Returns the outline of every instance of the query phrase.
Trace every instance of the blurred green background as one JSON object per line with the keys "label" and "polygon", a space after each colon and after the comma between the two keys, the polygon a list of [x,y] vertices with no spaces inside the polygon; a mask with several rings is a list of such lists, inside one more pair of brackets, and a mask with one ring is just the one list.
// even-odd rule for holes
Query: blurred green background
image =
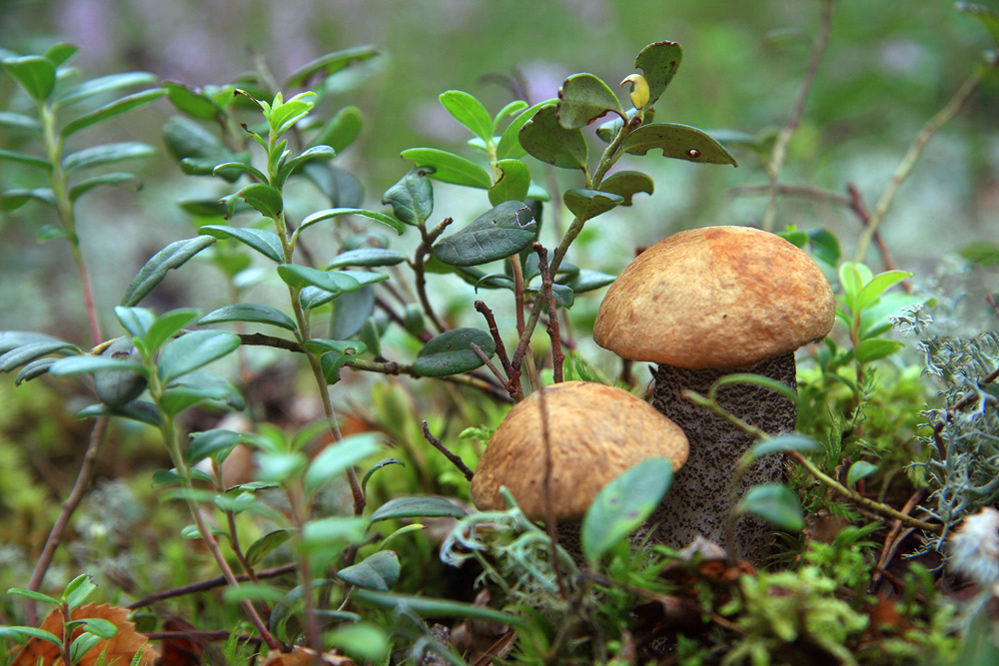
{"label": "blurred green background", "polygon": [[[346,77],[333,103],[360,105],[367,121],[362,138],[339,159],[366,183],[368,206],[380,210],[381,193],[409,168],[397,155],[404,148],[428,145],[462,152],[466,135],[436,102],[441,91],[458,88],[474,93],[494,112],[512,98],[509,90],[489,74],[519,75],[533,101],[552,97],[567,74],[590,70],[613,85],[632,72],[635,54],[647,43],[670,38],[684,45],[685,61],[657,109],[657,119],[760,135],[784,123],[803,75],[822,4],[817,0],[761,0],[754,2],[563,0],[389,0],[310,0],[285,3],[235,0],[73,0],[54,2],[0,0],[0,46],[21,53],[39,52],[60,39],[82,47],[74,63],[90,77],[140,68],[193,86],[228,82],[261,61],[280,79],[300,65],[330,51],[371,43],[385,54]],[[947,0],[872,1],[842,0],[836,3],[830,41],[781,179],[842,192],[854,183],[873,207],[915,134],[972,72],[991,41],[982,26]],[[884,236],[902,269],[927,270],[945,253],[976,239],[999,240],[999,87],[993,79],[935,139],[883,225]],[[716,224],[751,224],[763,215],[764,197],[731,197],[732,186],[767,182],[756,154],[733,146],[740,168],[708,167],[648,157],[621,166],[646,170],[656,179],[657,193],[636,198],[636,205],[592,221],[569,260],[608,272],[617,272],[633,254],[634,245],[650,243],[679,229]],[[174,202],[193,193],[219,192],[183,175],[164,154],[142,166],[143,192],[105,190],[80,202],[80,228],[84,250],[93,266],[100,308],[107,313],[144,260],[168,242],[194,234]],[[0,221],[0,328],[45,330],[77,340],[83,316],[68,251],[56,243],[37,245],[34,235],[43,211],[33,205]],[[849,257],[860,227],[852,213],[832,204],[784,198],[778,210],[777,226],[825,227],[839,236]],[[158,130],[173,110],[163,101],[113,124],[114,140],[145,140],[162,145]],[[448,215],[467,220],[488,208],[484,194],[439,185],[435,219]],[[227,301],[223,292],[215,302],[203,283],[196,292],[179,276],[160,287],[160,298],[209,310]],[[0,163],[0,187],[23,186],[28,175],[8,163]],[[20,102],[10,80],[0,82],[0,110]],[[576,175],[562,172],[564,186],[580,186]]]}

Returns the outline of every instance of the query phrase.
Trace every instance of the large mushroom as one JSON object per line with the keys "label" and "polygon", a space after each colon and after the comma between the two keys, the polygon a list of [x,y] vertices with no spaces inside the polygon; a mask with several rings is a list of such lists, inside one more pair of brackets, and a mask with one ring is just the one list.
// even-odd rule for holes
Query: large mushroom
{"label": "large mushroom", "polygon": [[687,439],[679,427],[639,398],[621,389],[592,382],[568,381],[543,388],[551,457],[550,483],[552,506],[548,507],[544,481],[546,464],[540,393],[533,393],[512,408],[495,432],[477,468],[471,484],[471,498],[479,510],[501,510],[506,507],[499,488],[506,486],[527,519],[544,521],[552,518],[559,524],[559,534],[570,553],[579,554],[578,533],[579,524],[594,498],[606,484],[638,463],[653,457],[668,457],[675,471],[683,465],[688,453]]}
{"label": "large mushroom", "polygon": [[[652,521],[660,523],[653,540],[672,547],[684,547],[700,534],[723,545],[732,555],[755,561],[764,560],[773,541],[772,531],[763,521],[746,515],[736,524],[734,543],[726,543],[726,526],[732,503],[751,485],[782,480],[785,471],[782,457],[770,457],[755,463],[732,494],[730,486],[738,460],[753,443],[753,437],[722,418],[682,397],[686,389],[706,394],[719,378],[738,371],[771,377],[796,391],[795,349],[826,337],[835,320],[834,296],[826,277],[807,254],[779,236],[751,228],[723,226],[680,232],[651,246],[628,265],[610,288],[601,305],[594,327],[595,342],[628,360],[658,363],[652,405],[679,425],[690,440],[690,455]],[[739,384],[722,387],[717,401],[727,411],[771,435],[794,430],[797,404],[778,393],[757,385]]]}

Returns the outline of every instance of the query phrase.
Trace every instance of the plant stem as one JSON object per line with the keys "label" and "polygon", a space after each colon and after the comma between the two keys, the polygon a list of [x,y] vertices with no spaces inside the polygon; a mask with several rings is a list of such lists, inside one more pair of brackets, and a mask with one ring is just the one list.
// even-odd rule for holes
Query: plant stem
{"label": "plant stem", "polygon": [[916,136],[906,154],[893,175],[891,181],[879,200],[859,240],[854,260],[861,263],[874,236],[902,186],[909,177],[931,138],[940,128],[954,117],[961,108],[972,96],[984,79],[987,73],[999,65],[999,59],[995,59],[988,66],[978,68],[973,75],[969,77],[944,107],[927,122]]}
{"label": "plant stem", "polygon": [[[74,512],[88,490],[100,448],[104,440],[109,420],[109,417],[100,417],[95,421],[88,446],[76,480],[70,493],[62,504],[60,513],[49,533],[28,585],[28,589],[38,591],[64,532]],[[37,613],[35,600],[27,599],[26,618],[29,626],[37,626]]]}
{"label": "plant stem", "polygon": [[770,182],[770,194],[761,224],[761,228],[766,231],[772,231],[775,223],[779,175],[786,159],[787,147],[800,122],[808,96],[813,85],[822,56],[827,46],[830,32],[832,14],[835,0],[823,0],[818,34],[813,43],[805,73],[788,117],[777,136],[766,169]]}

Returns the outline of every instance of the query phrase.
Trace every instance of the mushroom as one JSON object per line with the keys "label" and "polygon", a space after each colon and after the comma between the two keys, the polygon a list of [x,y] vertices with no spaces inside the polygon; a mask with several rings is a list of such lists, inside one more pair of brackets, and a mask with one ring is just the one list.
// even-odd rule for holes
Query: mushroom
{"label": "mushroom", "polygon": [[680,469],[687,457],[687,439],[679,427],[644,401],[622,389],[591,382],[569,381],[543,388],[551,455],[550,489],[553,502],[549,514],[545,489],[545,458],[540,392],[535,392],[513,407],[494,433],[471,482],[471,498],[479,510],[502,510],[506,505],[499,488],[506,486],[526,517],[533,521],[555,519],[564,546],[575,556],[579,556],[579,525],[592,501],[606,484],[638,463],[653,457],[669,457],[674,470]]}
{"label": "mushroom", "polygon": [[[835,319],[834,297],[826,277],[807,254],[781,237],[751,228],[721,226],[681,232],[652,245],[627,266],[605,295],[594,325],[594,341],[628,360],[657,363],[652,405],[679,425],[689,439],[690,455],[651,522],[659,521],[653,541],[680,549],[700,534],[725,546],[733,556],[761,562],[770,552],[773,533],[762,520],[744,515],[735,526],[734,543],[726,543],[726,527],[732,503],[751,485],[782,480],[785,472],[783,459],[772,457],[755,462],[732,494],[730,484],[740,457],[754,442],[753,436],[682,396],[686,389],[706,394],[719,378],[737,371],[769,376],[796,391],[794,350],[826,337]],[[717,397],[720,407],[771,435],[794,430],[797,404],[774,391],[757,385],[740,384],[721,387]]]}

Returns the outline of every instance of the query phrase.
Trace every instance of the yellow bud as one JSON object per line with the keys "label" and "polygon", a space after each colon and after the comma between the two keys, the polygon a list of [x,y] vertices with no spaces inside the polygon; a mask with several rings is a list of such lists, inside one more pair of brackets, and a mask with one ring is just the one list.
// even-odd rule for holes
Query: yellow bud
{"label": "yellow bud", "polygon": [[620,85],[623,86],[627,83],[632,83],[632,89],[630,93],[630,98],[633,104],[636,109],[642,109],[648,104],[650,97],[649,85],[644,77],[638,74],[632,74],[625,78]]}

